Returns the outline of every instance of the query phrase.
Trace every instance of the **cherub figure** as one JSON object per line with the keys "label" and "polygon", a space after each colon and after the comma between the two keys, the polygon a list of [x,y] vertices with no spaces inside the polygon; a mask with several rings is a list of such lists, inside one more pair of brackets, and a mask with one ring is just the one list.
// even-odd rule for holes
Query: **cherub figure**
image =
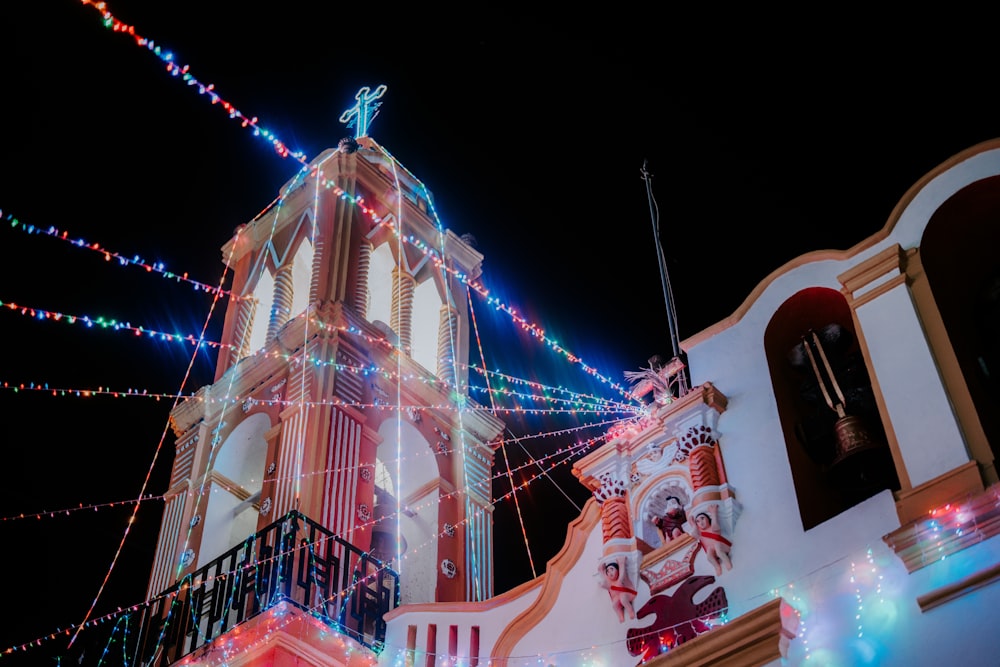
{"label": "cherub figure", "polygon": [[651,517],[651,521],[658,530],[661,537],[661,541],[665,544],[678,537],[684,534],[683,526],[687,519],[686,513],[680,499],[675,496],[667,496],[665,499],[665,510],[662,516],[655,516]]}
{"label": "cherub figure", "polygon": [[706,555],[716,571],[717,576],[722,574],[723,567],[727,570],[731,570],[732,566],[730,555],[731,542],[714,529],[712,517],[706,512],[699,512],[695,517],[695,527],[692,534],[699,540]]}
{"label": "cherub figure", "polygon": [[599,566],[599,571],[603,576],[602,586],[608,589],[612,604],[620,623],[624,622],[626,613],[631,620],[636,618],[633,603],[637,593],[628,575],[625,558],[620,556],[614,559],[602,562]]}

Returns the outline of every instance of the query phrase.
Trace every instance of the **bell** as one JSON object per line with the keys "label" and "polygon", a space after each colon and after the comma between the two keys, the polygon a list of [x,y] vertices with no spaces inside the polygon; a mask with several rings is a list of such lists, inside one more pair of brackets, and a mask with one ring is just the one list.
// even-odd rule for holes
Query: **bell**
{"label": "bell", "polygon": [[873,438],[861,420],[855,415],[845,415],[837,420],[834,427],[836,440],[835,453],[831,466],[835,467],[853,455],[869,450],[879,448],[879,442]]}
{"label": "bell", "polygon": [[[882,455],[883,449],[881,442],[873,437],[859,417],[845,413],[846,400],[828,359],[819,335],[814,331],[810,331],[808,337],[803,337],[801,348],[814,372],[824,399],[828,406],[837,413],[838,418],[834,426],[835,436],[834,455],[830,465],[831,472],[844,483],[852,485],[864,485],[870,483],[874,470],[872,461]],[[828,327],[824,330],[826,338],[830,338]],[[817,359],[817,355],[822,363],[822,369]]]}
{"label": "bell", "polygon": [[886,477],[888,450],[881,441],[873,437],[860,418],[852,415],[847,415],[838,419],[835,425],[835,455],[830,465],[829,470],[834,479],[846,489],[860,490],[881,487],[890,482]]}

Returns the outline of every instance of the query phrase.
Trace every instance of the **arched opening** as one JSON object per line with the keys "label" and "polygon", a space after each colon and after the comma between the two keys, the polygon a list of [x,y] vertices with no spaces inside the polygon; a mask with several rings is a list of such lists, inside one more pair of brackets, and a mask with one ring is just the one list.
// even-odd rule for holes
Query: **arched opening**
{"label": "arched opening", "polygon": [[899,489],[899,482],[876,403],[867,367],[860,349],[849,307],[843,295],[832,289],[815,287],[802,290],[788,299],[774,314],[765,333],[765,348],[804,529],[809,529],[885,489]]}
{"label": "arched opening", "polygon": [[256,413],[244,419],[221,444],[214,463],[209,472],[209,496],[205,511],[205,519],[200,552],[198,556],[198,568],[255,533],[258,525],[259,507],[267,448],[265,434],[271,426],[269,417],[263,413]]}
{"label": "arched opening", "polygon": [[397,263],[387,242],[381,244],[373,250],[370,263],[367,292],[368,298],[367,311],[367,317],[370,322],[378,321],[386,323],[392,322],[392,301],[393,283],[392,274]]}
{"label": "arched opening", "polygon": [[637,537],[654,548],[664,546],[685,533],[684,524],[688,521],[687,512],[691,501],[692,493],[688,480],[672,475],[656,482],[647,495],[640,502],[635,532]]}
{"label": "arched opening", "polygon": [[[395,535],[401,536],[400,548],[405,545],[407,551],[397,566],[401,576],[401,596],[403,604],[435,601],[437,577],[437,552],[440,485],[436,454],[419,430],[411,424],[390,419],[383,422],[379,428],[381,442],[378,448],[375,475],[376,516],[390,517],[377,524],[387,535],[386,545],[394,551],[396,547]],[[397,504],[401,510],[397,515]]]}
{"label": "arched opening", "polygon": [[[434,373],[437,367],[438,338],[440,323],[440,314],[442,302],[435,283],[434,279],[428,279],[415,287],[412,312],[412,323],[411,327],[412,343],[411,357],[425,368]],[[447,345],[452,341],[445,341]]]}
{"label": "arched opening", "polygon": [[314,250],[313,246],[309,239],[303,239],[299,246],[293,259],[292,272],[293,296],[290,317],[296,317],[306,311],[309,305],[310,291],[312,276],[312,269]]}
{"label": "arched opening", "polygon": [[255,306],[249,336],[249,344],[246,348],[251,355],[265,346],[269,318],[273,303],[274,279],[270,271],[265,269],[261,273],[253,292]]}
{"label": "arched opening", "polygon": [[972,184],[955,194],[937,210],[925,228],[920,244],[921,259],[935,303],[939,311],[978,419],[991,449],[992,458],[996,460],[1000,451],[1000,261],[997,257],[1000,235],[1000,177],[992,177]]}

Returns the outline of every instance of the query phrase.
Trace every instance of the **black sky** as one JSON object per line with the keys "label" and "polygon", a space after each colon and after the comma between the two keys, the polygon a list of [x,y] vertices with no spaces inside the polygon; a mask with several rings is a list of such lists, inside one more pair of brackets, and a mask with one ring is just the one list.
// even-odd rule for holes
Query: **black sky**
{"label": "black sky", "polygon": [[[718,15],[718,9],[656,17],[619,7],[616,14],[559,13],[548,20],[510,6],[466,9],[459,15],[414,8],[330,11],[302,1],[268,5],[134,1],[110,2],[110,12],[167,50],[196,77],[293,148],[313,157],[351,132],[336,121],[361,86],[389,86],[370,134],[428,186],[445,226],[474,236],[485,259],[483,283],[574,353],[616,382],[671,346],[646,189],[639,170],[648,161],[682,340],[732,313],[761,279],[804,251],[848,248],[883,226],[894,205],[920,176],[964,148],[1000,135],[993,43],[981,16]],[[220,245],[270,201],[298,167],[164,70],[159,59],[103,26],[96,9],[68,0],[0,9],[0,208],[26,225],[49,228],[214,284],[222,273]],[[136,499],[165,429],[169,402],[137,398],[74,398],[2,389],[6,483],[0,489],[0,522],[9,605],[24,612],[0,630],[0,650],[43,638],[44,647],[0,657],[2,665],[53,664],[46,635],[81,622],[115,555],[132,505],[25,520],[12,516]],[[156,329],[197,333],[207,317],[209,296],[51,238],[4,226],[0,233],[0,301],[56,312],[114,318]],[[0,310],[0,383],[177,392],[184,379],[191,350]],[[139,516],[99,602],[98,612],[142,601],[161,505],[149,502]],[[549,482],[539,482],[523,500],[538,573],[559,548],[575,509]],[[497,512],[499,591],[531,575],[515,516],[503,502]],[[549,351],[513,333],[486,362],[514,375],[528,374]],[[163,493],[170,462],[168,436],[145,491]],[[583,387],[580,369],[565,365],[545,382]],[[578,505],[587,497],[563,466],[553,475]],[[211,379],[211,355],[200,356],[186,391]],[[525,445],[537,456],[568,442],[552,438]]]}

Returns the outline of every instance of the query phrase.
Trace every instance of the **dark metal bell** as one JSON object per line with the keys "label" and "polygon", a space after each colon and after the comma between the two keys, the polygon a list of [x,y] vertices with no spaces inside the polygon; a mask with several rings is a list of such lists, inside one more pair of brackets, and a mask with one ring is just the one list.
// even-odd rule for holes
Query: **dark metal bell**
{"label": "dark metal bell", "polygon": [[835,455],[828,469],[832,479],[845,493],[862,493],[866,496],[876,489],[890,488],[893,484],[891,453],[885,443],[872,435],[860,418],[848,414],[838,419],[834,426],[835,434]]}
{"label": "dark metal bell", "polygon": [[875,440],[859,418],[853,415],[845,415],[837,420],[834,427],[836,443],[835,456],[830,466],[835,467],[853,455],[866,451],[876,449],[881,445]]}

